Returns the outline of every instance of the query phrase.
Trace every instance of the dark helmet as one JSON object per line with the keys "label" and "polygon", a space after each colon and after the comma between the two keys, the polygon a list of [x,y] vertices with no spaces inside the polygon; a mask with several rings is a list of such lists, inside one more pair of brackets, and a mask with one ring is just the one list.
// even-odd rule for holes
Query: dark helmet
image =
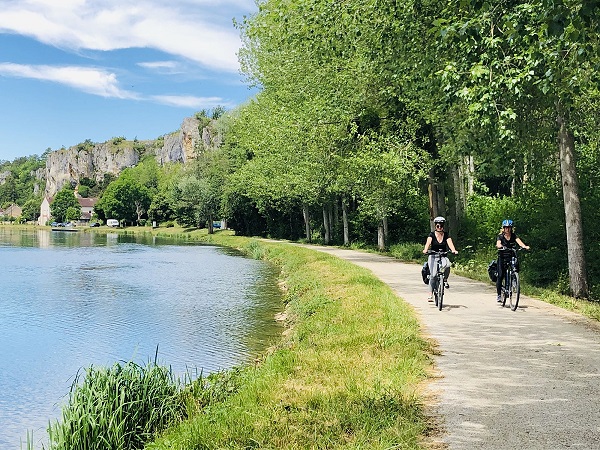
{"label": "dark helmet", "polygon": [[440,216],[436,217],[433,222],[435,223],[433,224],[437,224],[439,223],[444,224],[446,220],[445,219],[444,217]]}
{"label": "dark helmet", "polygon": [[509,219],[504,219],[502,223],[502,227],[513,227],[513,221]]}

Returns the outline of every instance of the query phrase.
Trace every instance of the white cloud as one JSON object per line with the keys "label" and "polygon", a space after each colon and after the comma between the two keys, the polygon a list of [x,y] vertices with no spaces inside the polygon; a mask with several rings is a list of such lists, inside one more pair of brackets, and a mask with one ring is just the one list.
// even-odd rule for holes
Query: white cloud
{"label": "white cloud", "polygon": [[167,74],[170,75],[186,73],[186,70],[181,63],[174,61],[155,61],[151,62],[146,62],[138,63],[137,65],[145,69],[163,74]]}
{"label": "white cloud", "polygon": [[7,63],[0,63],[0,76],[18,77],[49,81],[69,86],[75,89],[88,93],[104,97],[111,97],[123,99],[135,99],[139,96],[131,91],[121,90],[115,74],[102,70],[92,68],[71,66],[26,65]]}
{"label": "white cloud", "polygon": [[232,17],[250,13],[257,8],[251,0],[173,0],[169,2],[158,0],[106,0],[102,2],[90,0],[0,0],[0,32],[27,35],[43,43],[70,50],[97,50],[106,51],[136,47],[157,49],[176,56],[189,59],[206,67],[233,72],[238,70],[237,52],[241,44],[238,31],[232,25]]}
{"label": "white cloud", "polygon": [[172,106],[199,109],[210,109],[218,106],[222,106],[226,107],[231,105],[224,102],[222,98],[218,97],[205,97],[183,96],[174,96],[162,95],[160,96],[153,96],[152,99],[159,103]]}

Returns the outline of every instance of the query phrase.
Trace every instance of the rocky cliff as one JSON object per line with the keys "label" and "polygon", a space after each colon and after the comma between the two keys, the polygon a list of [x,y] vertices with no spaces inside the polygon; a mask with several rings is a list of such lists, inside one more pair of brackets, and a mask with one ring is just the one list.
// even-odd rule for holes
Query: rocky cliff
{"label": "rocky cliff", "polygon": [[83,176],[100,182],[106,174],[119,175],[125,168],[137,165],[141,158],[146,155],[152,154],[160,165],[176,162],[186,163],[195,158],[198,153],[219,146],[220,138],[210,123],[204,127],[197,117],[185,118],[179,130],[153,141],[128,141],[120,138],[116,138],[106,142],[97,144],[85,143],[50,153],[47,158],[45,174],[46,178],[46,196],[54,196],[67,182],[76,185]]}

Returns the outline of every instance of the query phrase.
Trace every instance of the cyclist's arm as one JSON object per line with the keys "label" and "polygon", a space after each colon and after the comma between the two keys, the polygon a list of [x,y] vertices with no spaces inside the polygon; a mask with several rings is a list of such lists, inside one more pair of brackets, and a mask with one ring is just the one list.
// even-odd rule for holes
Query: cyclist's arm
{"label": "cyclist's arm", "polygon": [[498,249],[502,249],[503,247],[501,239],[501,237],[499,234],[496,241],[496,246]]}
{"label": "cyclist's arm", "polygon": [[429,235],[426,241],[425,246],[422,253],[427,254],[432,242],[432,237],[430,236]]}
{"label": "cyclist's arm", "polygon": [[453,243],[452,238],[448,238],[447,240],[447,244],[450,249],[452,253],[457,254],[458,252],[455,248]]}
{"label": "cyclist's arm", "polygon": [[519,238],[517,236],[516,241],[519,246],[528,250],[530,249],[530,247],[523,243],[523,241]]}

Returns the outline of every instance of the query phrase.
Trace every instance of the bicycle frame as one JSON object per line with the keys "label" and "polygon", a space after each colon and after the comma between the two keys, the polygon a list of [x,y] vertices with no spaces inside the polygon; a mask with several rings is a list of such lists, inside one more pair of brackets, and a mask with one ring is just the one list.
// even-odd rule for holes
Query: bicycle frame
{"label": "bicycle frame", "polygon": [[430,255],[434,255],[436,267],[436,274],[432,281],[435,280],[432,284],[434,298],[435,300],[435,304],[441,312],[443,306],[444,286],[444,274],[442,268],[442,258],[446,256],[448,252],[444,251],[429,251],[428,254]]}
{"label": "bicycle frame", "polygon": [[[510,258],[507,264],[503,259],[503,263],[506,267],[502,289],[502,306],[504,307],[508,298],[509,300],[509,304],[512,311],[517,309],[520,296],[520,282],[518,270],[518,263],[517,252],[523,249],[520,248],[516,249],[503,247],[500,251],[510,252]],[[500,270],[504,271],[504,267],[500,267]]]}

